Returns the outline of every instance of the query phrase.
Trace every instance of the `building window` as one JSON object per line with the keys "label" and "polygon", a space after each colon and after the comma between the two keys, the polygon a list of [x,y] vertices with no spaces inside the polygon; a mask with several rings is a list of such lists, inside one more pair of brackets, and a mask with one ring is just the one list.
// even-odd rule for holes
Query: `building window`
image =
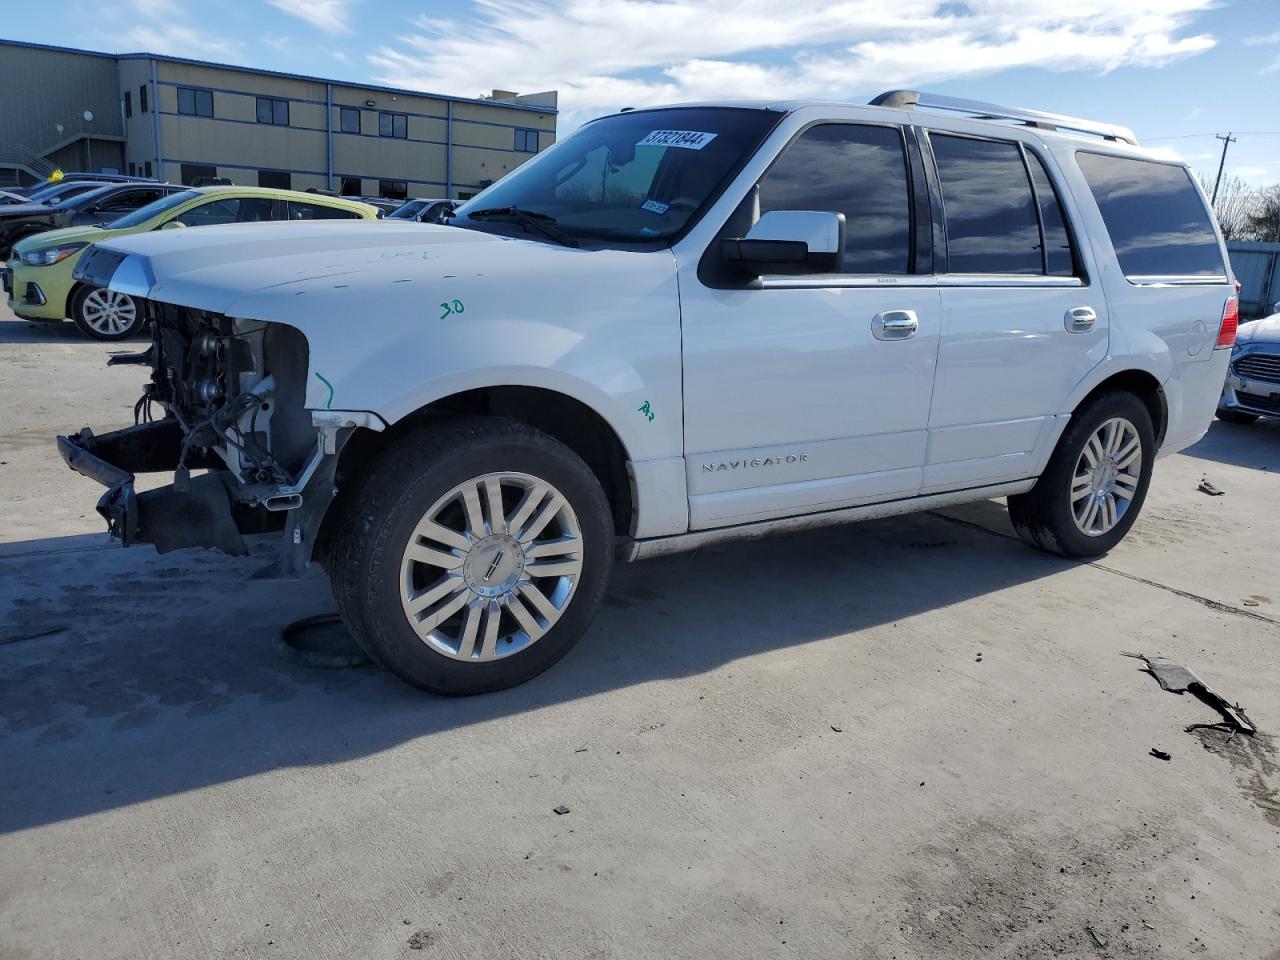
{"label": "building window", "polygon": [[136,176],[136,165],[133,161],[128,164],[128,176]]}
{"label": "building window", "polygon": [[188,186],[200,185],[196,182],[211,179],[217,179],[218,175],[216,167],[208,165],[182,163],[181,168],[181,183]]}
{"label": "building window", "polygon": [[210,118],[214,117],[213,96],[212,91],[186,87],[179,87],[177,93],[179,114]]}
{"label": "building window", "polygon": [[340,107],[340,129],[342,133],[357,134],[361,133],[361,112],[358,108],[344,107]]}
{"label": "building window", "polygon": [[514,148],[516,152],[538,153],[538,135],[539,131],[532,129],[517,128],[514,132],[515,134],[515,143]]}
{"label": "building window", "polygon": [[340,195],[345,196],[362,196],[362,183],[361,178],[357,177],[343,176],[341,180]]}
{"label": "building window", "polygon": [[407,139],[407,115],[397,113],[379,112],[379,136]]}
{"label": "building window", "polygon": [[383,198],[400,200],[407,199],[407,181],[383,180],[379,180],[379,196]]}
{"label": "building window", "polygon": [[265,124],[289,126],[289,103],[286,99],[257,97],[256,104],[257,123]]}
{"label": "building window", "polygon": [[132,100],[131,91],[125,91],[123,97],[125,118],[131,118],[133,114],[132,105]]}
{"label": "building window", "polygon": [[288,171],[260,170],[258,174],[258,186],[261,187],[291,190],[291,175]]}
{"label": "building window", "polygon": [[145,84],[139,87],[139,106],[140,112],[145,113],[149,110],[147,86]]}
{"label": "building window", "polygon": [[151,178],[153,175],[152,164],[149,160],[144,162],[143,169],[143,175],[147,178]]}

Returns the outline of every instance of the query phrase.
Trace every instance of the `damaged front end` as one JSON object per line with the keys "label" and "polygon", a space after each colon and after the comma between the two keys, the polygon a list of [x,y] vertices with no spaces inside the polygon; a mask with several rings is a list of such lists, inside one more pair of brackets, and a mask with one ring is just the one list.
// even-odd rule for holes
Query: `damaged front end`
{"label": "damaged front end", "polygon": [[[153,373],[134,409],[134,426],[98,436],[88,429],[57,439],[60,454],[72,469],[108,487],[97,507],[112,534],[126,546],[151,542],[160,553],[191,547],[212,547],[236,556],[248,554],[244,534],[279,532],[281,553],[266,575],[296,578],[311,559],[320,525],[335,495],[335,475],[339,453],[356,428],[383,429],[383,421],[367,411],[307,410],[308,345],[303,333],[288,325],[235,318],[152,301],[146,304],[153,342],[141,353],[113,357],[110,364],[149,364]],[[134,486],[138,473],[173,472],[173,484],[139,493]]]}

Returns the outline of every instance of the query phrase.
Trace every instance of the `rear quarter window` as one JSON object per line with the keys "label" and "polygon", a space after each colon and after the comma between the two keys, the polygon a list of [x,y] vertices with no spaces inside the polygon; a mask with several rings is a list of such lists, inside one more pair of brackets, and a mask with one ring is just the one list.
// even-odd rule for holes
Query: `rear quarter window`
{"label": "rear quarter window", "polygon": [[1194,277],[1225,278],[1224,263],[1209,213],[1186,168],[1167,163],[1079,151],[1076,159],[1103,217],[1122,271],[1129,280]]}

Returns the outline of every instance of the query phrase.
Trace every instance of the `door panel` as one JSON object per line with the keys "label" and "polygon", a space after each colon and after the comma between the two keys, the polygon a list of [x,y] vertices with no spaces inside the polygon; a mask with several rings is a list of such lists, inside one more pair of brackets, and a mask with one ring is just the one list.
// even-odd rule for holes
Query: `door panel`
{"label": "door panel", "polygon": [[[926,492],[958,484],[968,486],[1009,478],[1008,471],[1020,466],[1033,474],[1047,453],[1041,445],[1057,434],[1042,434],[1042,424],[1060,414],[1065,400],[1089,371],[1106,357],[1109,342],[1106,303],[1097,288],[970,288],[942,287],[943,328],[929,426],[931,436],[924,478]],[[1077,306],[1090,306],[1099,317],[1088,331],[1069,332],[1066,325],[1068,312]],[[1006,460],[1016,454],[1026,454],[1019,462]]]}
{"label": "door panel", "polygon": [[[888,288],[847,286],[716,290],[702,286],[692,270],[681,278],[684,349],[686,455],[691,501],[691,527],[695,529],[913,495],[919,490],[927,440],[926,432],[940,325],[939,292],[929,285]],[[915,335],[903,340],[879,340],[872,334],[876,315],[895,310],[913,310],[919,323]]]}

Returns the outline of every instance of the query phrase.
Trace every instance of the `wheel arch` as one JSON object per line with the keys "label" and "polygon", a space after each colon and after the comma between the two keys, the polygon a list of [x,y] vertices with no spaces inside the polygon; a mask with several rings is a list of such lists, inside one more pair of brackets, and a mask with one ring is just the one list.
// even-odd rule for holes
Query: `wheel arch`
{"label": "wheel arch", "polygon": [[1129,368],[1111,373],[1081,396],[1073,406],[1072,413],[1076,412],[1096,397],[1109,392],[1128,392],[1139,398],[1147,409],[1151,417],[1157,450],[1162,444],[1167,430],[1169,419],[1168,401],[1161,382],[1150,371],[1139,368]]}
{"label": "wheel arch", "polygon": [[92,286],[82,281],[76,280],[72,285],[67,294],[65,306],[65,318],[72,318],[78,299],[82,292],[86,291]]}
{"label": "wheel arch", "polygon": [[520,385],[504,385],[470,388],[431,401],[381,431],[357,429],[340,453],[336,478],[339,493],[322,524],[317,543],[322,554],[341,513],[350,504],[346,499],[365,465],[380,452],[425,423],[463,415],[489,416],[516,420],[554,437],[578,454],[597,477],[610,505],[616,535],[626,537],[635,528],[636,500],[628,466],[628,452],[620,435],[603,415],[579,399],[549,388]]}

